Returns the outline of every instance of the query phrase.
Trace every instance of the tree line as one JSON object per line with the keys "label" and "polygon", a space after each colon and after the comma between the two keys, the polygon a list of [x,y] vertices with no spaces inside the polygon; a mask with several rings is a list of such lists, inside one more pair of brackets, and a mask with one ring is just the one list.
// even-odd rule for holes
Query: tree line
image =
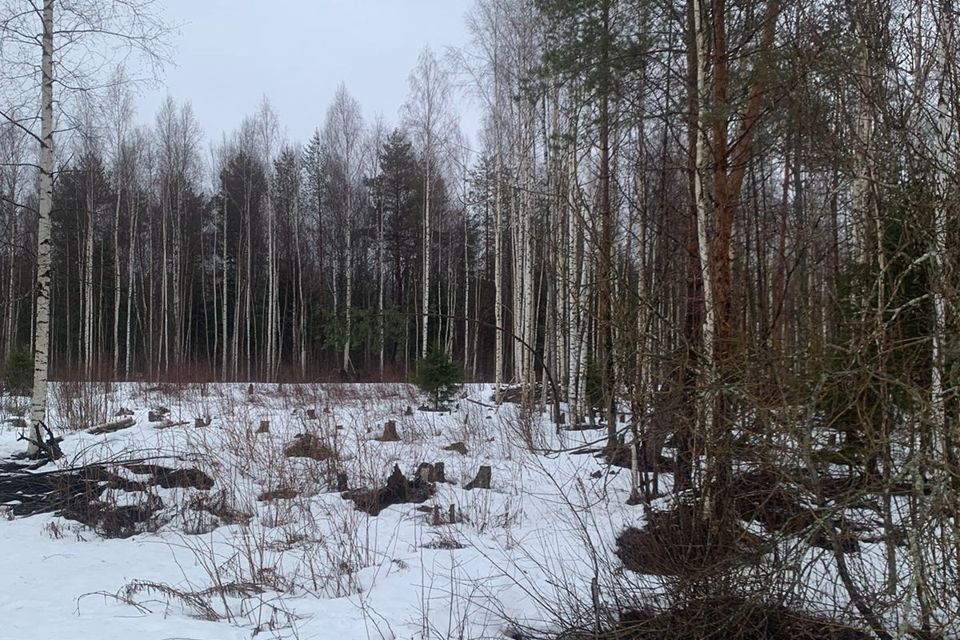
{"label": "tree line", "polygon": [[[394,125],[363,117],[361,107],[342,84],[310,140],[289,141],[267,99],[234,132],[208,145],[188,103],[167,99],[149,126],[135,123],[133,93],[122,69],[74,104],[69,137],[62,134],[52,195],[50,359],[61,375],[233,380],[406,378],[430,348],[462,361],[470,379],[518,383],[545,399],[549,373],[577,422],[591,406],[604,408],[612,439],[617,397],[687,424],[691,452],[695,429],[711,435],[701,446],[723,452],[739,407],[805,393],[821,373],[865,364],[925,387],[921,395],[943,429],[951,396],[951,219],[955,184],[956,86],[955,8],[946,0],[921,3],[779,0],[743,6],[724,0],[481,0],[466,15],[471,41],[439,58],[426,49],[411,74],[409,94]],[[31,138],[8,111],[0,136],[3,167],[0,357],[33,341],[37,191]],[[460,131],[456,106],[468,98],[481,105],[482,127],[473,141]]]}
{"label": "tree line", "polygon": [[[575,425],[601,418],[608,452],[631,440],[636,497],[648,501],[657,493],[657,474],[641,476],[638,456],[654,467],[666,442],[675,449],[674,490],[694,490],[708,522],[732,520],[732,479],[746,456],[777,467],[784,452],[774,444],[789,434],[815,469],[811,443],[822,431],[833,431],[831,461],[858,467],[882,497],[889,593],[899,593],[893,497],[909,495],[911,584],[924,630],[936,622],[938,598],[952,592],[948,573],[929,569],[953,565],[960,533],[954,518],[958,494],[956,247],[958,67],[953,0],[684,0],[478,0],[466,16],[471,41],[441,57],[425,50],[410,77],[410,92],[394,124],[363,117],[361,107],[342,85],[310,140],[288,141],[267,99],[231,134],[208,147],[188,104],[167,100],[149,126],[137,125],[123,72],[77,101],[53,171],[33,165],[36,148],[51,149],[17,119],[13,100],[0,127],[0,357],[22,348],[46,353],[43,310],[49,302],[49,353],[54,371],[83,377],[240,380],[405,379],[432,349],[461,362],[471,380],[519,386],[527,403],[565,402],[563,420]],[[457,107],[469,98],[479,104],[484,119],[475,140],[459,131]],[[849,582],[851,600],[880,638],[885,625]],[[750,433],[766,438],[762,449],[744,445]],[[923,537],[930,521],[942,538]]]}

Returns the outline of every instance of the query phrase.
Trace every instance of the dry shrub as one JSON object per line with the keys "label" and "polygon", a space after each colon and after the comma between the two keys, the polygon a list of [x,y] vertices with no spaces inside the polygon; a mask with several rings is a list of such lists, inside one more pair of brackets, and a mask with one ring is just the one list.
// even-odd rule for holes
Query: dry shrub
{"label": "dry shrub", "polygon": [[616,539],[616,553],[626,569],[642,574],[684,577],[694,579],[720,573],[756,555],[762,543],[759,538],[733,523],[708,522],[695,505],[678,505],[668,510],[650,512],[644,529],[626,528]]}
{"label": "dry shrub", "polygon": [[86,382],[70,380],[51,385],[52,404],[55,410],[52,427],[62,430],[83,430],[105,422],[115,413],[117,408],[113,399],[111,383],[105,382]]}
{"label": "dry shrub", "polygon": [[741,520],[759,522],[769,531],[778,531],[789,535],[803,532],[816,524],[818,518],[814,510],[805,504],[804,497],[799,487],[791,483],[783,474],[770,469],[760,469],[737,474],[732,480],[728,488],[731,504]]}
{"label": "dry shrub", "polygon": [[[708,638],[718,640],[868,640],[871,635],[831,618],[791,609],[780,604],[735,597],[708,597],[687,602],[680,607],[659,611],[653,609],[627,612],[616,628],[598,637],[606,640],[702,640]],[[571,640],[577,636],[567,635]],[[583,638],[598,636],[592,634]]]}

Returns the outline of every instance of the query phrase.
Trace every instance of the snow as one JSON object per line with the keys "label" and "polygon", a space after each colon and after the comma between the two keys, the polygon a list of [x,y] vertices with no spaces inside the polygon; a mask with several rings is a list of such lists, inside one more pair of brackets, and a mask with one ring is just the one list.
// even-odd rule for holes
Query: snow
{"label": "snow", "polygon": [[[50,514],[0,521],[0,545],[7,550],[0,587],[0,638],[148,639],[189,638],[199,640],[262,637],[317,639],[503,638],[517,623],[540,628],[588,614],[592,580],[596,577],[604,595],[613,589],[613,537],[624,527],[642,522],[642,508],[626,506],[630,474],[570,450],[601,436],[597,431],[555,433],[545,416],[525,423],[512,405],[490,407],[491,387],[473,384],[454,410],[441,414],[416,410],[421,400],[412,388],[402,385],[256,385],[251,397],[245,384],[150,388],[147,384],[92,384],[85,390],[54,388],[52,425],[79,420],[78,396],[95,399],[101,418],[123,408],[134,410],[135,427],[102,435],[65,431],[63,468],[93,461],[141,459],[170,466],[199,468],[216,480],[212,490],[150,488],[163,502],[158,529],[123,539],[103,539],[85,526]],[[396,463],[409,478],[420,462],[444,462],[447,480],[425,504],[439,507],[444,523],[438,524],[416,504],[393,505],[374,517],[361,512],[334,490],[336,471],[346,471],[351,488],[381,486]],[[283,447],[304,431],[316,434],[339,452],[339,462],[284,457]],[[250,521],[229,523],[194,508],[200,496],[251,516]],[[0,459],[22,449],[14,427],[0,428]],[[492,466],[492,489],[463,490],[481,464]],[[139,504],[144,495],[112,489],[102,499],[120,504]],[[378,442],[386,419],[396,420],[401,442]],[[283,488],[297,491],[293,499],[256,500],[263,492]],[[147,411],[160,405],[170,409],[168,424],[148,422]],[[455,441],[466,444],[467,456],[443,448]],[[619,576],[655,589],[654,578]],[[455,505],[459,523],[446,523],[450,505]],[[209,427],[194,426],[195,417],[212,417]],[[270,421],[269,433],[256,433],[262,419]],[[136,480],[139,476],[118,466],[121,475]],[[305,417],[309,408],[317,409],[318,420]]]}

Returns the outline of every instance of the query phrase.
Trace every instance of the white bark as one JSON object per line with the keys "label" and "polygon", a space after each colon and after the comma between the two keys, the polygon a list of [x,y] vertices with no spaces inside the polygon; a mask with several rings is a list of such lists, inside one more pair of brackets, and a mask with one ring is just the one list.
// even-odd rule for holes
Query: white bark
{"label": "white bark", "polygon": [[932,358],[930,399],[934,454],[937,461],[946,461],[947,445],[947,427],[944,392],[944,344],[947,332],[947,307],[945,295],[948,209],[951,197],[949,188],[951,139],[953,134],[952,116],[949,104],[950,56],[953,52],[953,27],[950,9],[953,2],[944,0],[940,23],[942,30],[939,40],[937,67],[937,126],[938,130],[936,179],[937,189],[937,202],[934,212],[932,259],[932,294],[934,317],[932,336]]}
{"label": "white bark", "polygon": [[426,357],[429,343],[429,313],[431,278],[431,240],[432,236],[431,223],[431,163],[429,155],[432,150],[432,138],[428,135],[426,156],[425,179],[424,211],[423,218],[423,265],[422,270],[423,278],[421,310],[422,318],[421,358]]}
{"label": "white bark", "polygon": [[93,336],[94,314],[93,287],[93,218],[95,203],[94,192],[94,179],[92,171],[88,175],[86,191],[84,251],[82,275],[83,307],[83,338],[84,370],[87,380],[91,379],[93,366]]}
{"label": "white bark", "polygon": [[352,222],[353,212],[352,185],[347,185],[346,221],[345,230],[346,236],[346,263],[345,268],[346,276],[345,299],[345,313],[346,327],[343,351],[343,362],[342,367],[344,372],[348,372],[352,367],[350,356],[352,321],[353,275],[353,243]]}
{"label": "white bark", "polygon": [[132,316],[134,289],[134,263],[138,206],[138,199],[134,198],[130,206],[131,213],[129,222],[127,278],[127,287],[125,323],[125,348],[124,352],[125,360],[124,373],[126,378],[129,378],[132,366]]}
{"label": "white bark", "polygon": [[377,243],[378,265],[378,300],[377,304],[378,314],[379,356],[379,370],[381,382],[383,380],[385,353],[385,328],[384,305],[385,268],[385,246],[384,223],[384,213],[382,199],[382,194],[378,195],[377,220]]}
{"label": "white bark", "polygon": [[53,113],[53,103],[54,0],[44,0],[42,21],[43,27],[41,63],[41,119],[37,247],[37,267],[35,297],[34,374],[31,414],[32,434],[27,453],[31,455],[38,454],[37,443],[41,442],[43,437],[40,425],[46,421],[50,310],[51,222],[50,217],[53,201],[54,144]]}
{"label": "white bark", "polygon": [[503,291],[502,205],[502,195],[501,156],[498,136],[495,164],[495,229],[494,233],[495,253],[494,279],[495,293],[495,400],[498,405],[501,401],[501,390],[503,379],[504,357]]}
{"label": "white bark", "polygon": [[[716,310],[714,302],[710,255],[708,224],[708,197],[704,185],[704,176],[708,169],[708,144],[706,135],[708,100],[708,88],[707,77],[708,71],[707,28],[704,21],[706,9],[701,0],[696,0],[694,12],[697,70],[697,100],[698,108],[695,153],[694,193],[697,218],[698,245],[704,300],[704,317],[702,331],[701,360],[702,364],[701,375],[703,393],[698,395],[699,408],[698,413],[700,432],[706,435],[705,442],[709,443],[713,432],[715,398],[714,377],[714,338],[716,331]],[[709,465],[712,451],[705,451],[705,462]],[[712,500],[708,495],[704,502],[708,510]]]}

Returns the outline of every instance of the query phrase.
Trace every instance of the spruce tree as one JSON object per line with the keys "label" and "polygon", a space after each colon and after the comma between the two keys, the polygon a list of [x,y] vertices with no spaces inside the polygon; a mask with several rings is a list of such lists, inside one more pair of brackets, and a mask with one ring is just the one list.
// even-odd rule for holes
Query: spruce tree
{"label": "spruce tree", "polygon": [[462,367],[453,361],[441,350],[430,350],[426,356],[418,361],[414,382],[421,390],[429,395],[434,401],[434,409],[440,411],[442,405],[448,401],[458,389],[463,377]]}

